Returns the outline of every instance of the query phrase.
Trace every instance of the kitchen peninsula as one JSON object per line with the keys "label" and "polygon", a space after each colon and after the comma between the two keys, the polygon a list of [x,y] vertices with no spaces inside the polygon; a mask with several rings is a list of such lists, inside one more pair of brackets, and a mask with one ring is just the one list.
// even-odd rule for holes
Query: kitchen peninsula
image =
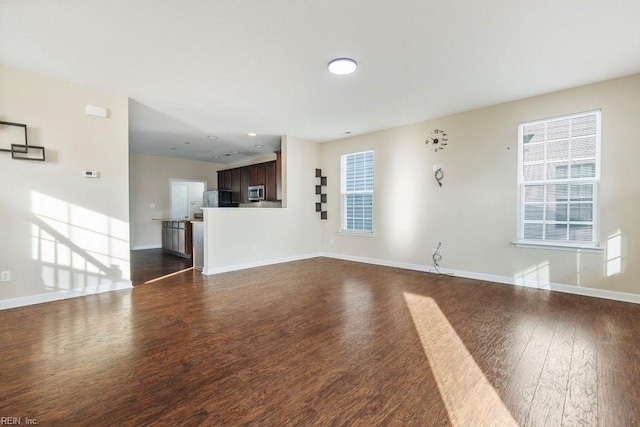
{"label": "kitchen peninsula", "polygon": [[155,221],[162,221],[162,247],[165,252],[185,258],[192,258],[193,251],[192,238],[192,222],[197,221],[201,222],[201,220],[178,219],[168,218],[154,218]]}

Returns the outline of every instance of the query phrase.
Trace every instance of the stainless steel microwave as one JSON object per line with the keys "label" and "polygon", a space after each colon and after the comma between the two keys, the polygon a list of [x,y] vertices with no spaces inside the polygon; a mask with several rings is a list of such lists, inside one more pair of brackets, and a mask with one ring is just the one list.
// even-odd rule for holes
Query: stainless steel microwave
{"label": "stainless steel microwave", "polygon": [[256,185],[254,186],[249,186],[248,189],[248,200],[251,201],[258,201],[265,200],[265,186],[263,185]]}

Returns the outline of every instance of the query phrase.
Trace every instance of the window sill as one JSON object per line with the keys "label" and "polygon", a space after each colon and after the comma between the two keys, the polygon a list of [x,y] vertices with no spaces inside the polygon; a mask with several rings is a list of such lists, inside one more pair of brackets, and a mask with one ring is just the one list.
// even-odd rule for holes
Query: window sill
{"label": "window sill", "polygon": [[348,235],[367,236],[373,236],[376,234],[372,231],[373,232],[363,231],[358,231],[344,230],[340,230],[339,233],[344,235]]}
{"label": "window sill", "polygon": [[588,253],[602,253],[605,248],[597,246],[574,244],[564,243],[540,242],[522,241],[515,241],[511,243],[516,247],[521,248],[542,249],[553,250],[570,251]]}

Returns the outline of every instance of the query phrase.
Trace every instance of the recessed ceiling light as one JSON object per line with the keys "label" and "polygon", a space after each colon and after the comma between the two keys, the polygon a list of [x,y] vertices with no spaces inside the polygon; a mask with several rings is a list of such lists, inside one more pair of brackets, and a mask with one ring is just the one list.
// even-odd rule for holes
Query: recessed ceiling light
{"label": "recessed ceiling light", "polygon": [[257,134],[252,132],[251,132],[247,134],[248,136],[253,137],[257,136]]}
{"label": "recessed ceiling light", "polygon": [[257,148],[261,148],[264,146],[262,144],[258,144],[254,146]]}
{"label": "recessed ceiling light", "polygon": [[238,152],[239,151],[235,151],[235,150],[230,153],[232,154],[237,154]]}
{"label": "recessed ceiling light", "polygon": [[207,138],[212,139],[217,139],[218,137],[214,135],[208,135]]}
{"label": "recessed ceiling light", "polygon": [[332,74],[341,75],[347,75],[352,73],[356,71],[357,65],[356,61],[350,58],[337,58],[332,60],[328,64],[328,69]]}
{"label": "recessed ceiling light", "polygon": [[219,157],[221,156],[215,156],[212,158],[217,159],[221,158]]}

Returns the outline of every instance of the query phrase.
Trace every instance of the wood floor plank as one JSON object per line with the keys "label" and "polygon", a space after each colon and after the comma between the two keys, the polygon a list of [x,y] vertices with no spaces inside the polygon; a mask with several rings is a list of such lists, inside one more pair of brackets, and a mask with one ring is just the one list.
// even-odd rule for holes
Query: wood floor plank
{"label": "wood floor plank", "polygon": [[[637,350],[629,346],[630,342],[640,342],[640,319],[623,306],[615,305],[598,315],[597,321],[599,338],[597,350],[598,354],[598,424],[602,426],[612,426],[616,425],[633,426],[640,425],[640,408],[633,393],[621,393],[621,390],[640,390],[640,361],[637,354]],[[619,324],[626,324],[626,328],[618,328]]]}
{"label": "wood floor plank", "polygon": [[575,315],[576,330],[572,352],[567,390],[564,401],[562,425],[571,426],[577,425],[588,426],[597,426],[598,414],[598,372],[597,349],[597,337],[594,324],[590,316],[581,313]]}
{"label": "wood floor plank", "polygon": [[560,318],[555,326],[553,335],[530,407],[525,419],[523,425],[532,426],[544,425],[555,426],[561,425],[564,407],[564,401],[567,390],[575,332],[574,324]]}
{"label": "wood floor plank", "polygon": [[512,415],[519,425],[523,425],[528,415],[537,390],[545,362],[547,360],[550,346],[556,328],[557,316],[551,315],[550,317],[541,319],[537,322],[536,327],[515,369],[511,375],[507,386],[504,391],[505,399],[505,403],[510,410]]}
{"label": "wood floor plank", "polygon": [[[636,305],[323,258],[312,259],[211,276],[188,271],[134,289],[0,311],[0,413],[38,419],[39,425],[223,425],[452,425],[457,418],[445,406],[442,385],[456,384],[461,365],[440,354],[435,373],[404,295],[408,293],[432,300],[441,313],[442,337],[429,338],[428,347],[441,348],[444,342],[454,342],[466,356],[457,359],[485,377],[480,394],[495,392],[515,419],[526,425],[635,425],[640,404],[640,305]],[[457,390],[456,396],[468,396],[469,390]],[[474,409],[471,397],[464,410]]]}

